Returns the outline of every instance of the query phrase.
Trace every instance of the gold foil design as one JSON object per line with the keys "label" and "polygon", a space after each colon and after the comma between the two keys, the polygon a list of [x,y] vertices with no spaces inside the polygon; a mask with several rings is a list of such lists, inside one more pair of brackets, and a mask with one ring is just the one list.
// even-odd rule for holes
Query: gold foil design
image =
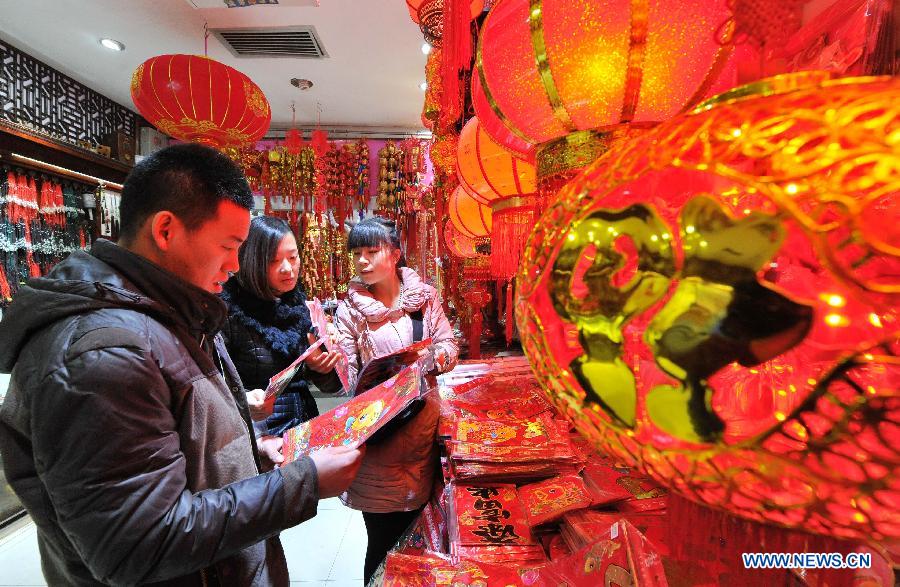
{"label": "gold foil design", "polygon": [[[543,29],[542,0],[530,0],[529,27],[538,71],[547,97],[555,117],[567,131],[572,132],[577,130],[560,96],[553,76],[548,58]],[[483,84],[485,80],[481,79]]]}

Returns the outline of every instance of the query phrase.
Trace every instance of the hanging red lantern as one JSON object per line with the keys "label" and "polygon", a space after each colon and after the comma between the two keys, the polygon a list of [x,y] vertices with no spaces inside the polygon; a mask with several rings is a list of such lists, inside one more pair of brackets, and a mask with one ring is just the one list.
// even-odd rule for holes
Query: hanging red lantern
{"label": "hanging red lantern", "polygon": [[461,132],[458,149],[458,176],[461,184],[476,201],[489,205],[492,210],[492,234],[491,275],[497,279],[509,279],[515,274],[524,243],[542,206],[535,192],[537,191],[534,165],[516,157],[492,140],[476,117],[469,120]]}
{"label": "hanging red lantern", "polygon": [[491,121],[486,128],[501,143],[522,153],[509,142],[507,135],[511,133],[523,142],[538,146],[538,177],[544,178],[589,164],[609,146],[611,132],[619,125],[628,125],[632,131],[667,120],[711,93],[727,90],[732,84],[718,82],[730,56],[730,13],[726,1],[702,2],[679,0],[604,0],[576,3],[560,0],[497,0],[483,23],[477,58],[478,93],[474,101],[477,115]]}
{"label": "hanging red lantern", "polygon": [[262,91],[250,78],[233,68],[203,56],[179,55],[156,56],[139,65],[132,76],[131,91],[133,101],[141,115],[161,131],[177,139],[202,143],[219,148],[249,144],[259,140],[268,129],[271,121],[270,107]]}
{"label": "hanging red lantern", "polygon": [[490,237],[492,224],[490,208],[478,202],[460,185],[451,195],[448,201],[448,213],[453,226],[460,231],[463,235],[473,239]]}
{"label": "hanging red lantern", "polygon": [[548,396],[595,447],[636,466],[692,500],[755,521],[845,538],[881,540],[900,538],[900,233],[900,142],[900,81],[895,78],[848,78],[824,82],[823,75],[808,73],[765,80],[727,93],[628,142],[595,162],[564,188],[533,229],[517,281],[517,322],[525,349]]}
{"label": "hanging red lantern", "polygon": [[534,166],[512,155],[495,142],[485,131],[480,124],[478,118],[472,118],[466,124],[461,132],[457,149],[457,173],[460,182],[475,200],[485,204],[494,200],[536,192],[536,179]]}
{"label": "hanging red lantern", "polygon": [[476,250],[476,240],[473,238],[464,234],[456,228],[452,222],[448,221],[444,227],[444,241],[448,251],[452,255],[459,258],[473,258],[479,255]]}

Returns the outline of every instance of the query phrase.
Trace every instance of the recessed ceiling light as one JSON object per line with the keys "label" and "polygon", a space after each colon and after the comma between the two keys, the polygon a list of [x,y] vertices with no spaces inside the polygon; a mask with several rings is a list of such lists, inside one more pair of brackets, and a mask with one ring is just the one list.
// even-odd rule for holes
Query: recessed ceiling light
{"label": "recessed ceiling light", "polygon": [[432,46],[428,43],[427,42],[422,44],[421,50],[424,55],[429,55],[432,49]]}
{"label": "recessed ceiling light", "polygon": [[423,82],[425,81],[421,82],[419,86],[422,91],[426,91],[427,89],[427,82]]}
{"label": "recessed ceiling light", "polygon": [[112,39],[108,38],[104,38],[100,40],[100,44],[104,47],[111,50],[116,51],[125,51],[125,46],[122,42]]}

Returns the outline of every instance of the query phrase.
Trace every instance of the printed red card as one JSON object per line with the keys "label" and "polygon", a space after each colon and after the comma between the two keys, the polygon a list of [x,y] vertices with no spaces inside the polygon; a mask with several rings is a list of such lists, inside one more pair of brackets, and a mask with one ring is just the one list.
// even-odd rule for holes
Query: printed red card
{"label": "printed red card", "polygon": [[311,355],[313,351],[323,344],[323,340],[319,339],[308,347],[305,351],[286,368],[280,372],[271,377],[265,391],[265,397],[269,398],[275,395],[282,393],[302,366],[305,359]]}
{"label": "printed red card", "polygon": [[592,500],[581,477],[577,475],[565,475],[520,487],[517,492],[525,507],[527,517],[532,527],[555,520],[566,512],[590,506]]}
{"label": "printed red card", "polygon": [[319,339],[324,341],[325,348],[329,352],[336,352],[340,353],[342,357],[335,366],[335,371],[337,374],[345,392],[349,392],[349,375],[348,366],[349,362],[348,358],[339,345],[332,341],[328,333],[328,326],[329,322],[322,306],[321,302],[317,297],[312,300],[306,302],[310,314],[312,325],[316,328]]}
{"label": "printed red card", "polygon": [[282,450],[286,463],[308,454],[316,449],[329,446],[357,446],[363,443],[404,409],[414,400],[420,396],[423,388],[420,363],[415,363],[387,381],[363,394],[354,397],[330,411],[289,430],[284,434],[284,445]]}
{"label": "printed red card", "polygon": [[479,445],[505,447],[513,446],[518,447],[526,447],[545,446],[553,442],[568,444],[568,439],[560,435],[552,417],[545,413],[532,418],[520,420],[507,420],[463,418],[458,420],[452,438],[455,441]]}
{"label": "printed red card", "polygon": [[456,531],[451,534],[451,540],[459,545],[466,546],[505,546],[534,544],[526,518],[517,497],[515,486],[508,484],[478,486],[468,485],[457,485],[453,487],[453,502]]}

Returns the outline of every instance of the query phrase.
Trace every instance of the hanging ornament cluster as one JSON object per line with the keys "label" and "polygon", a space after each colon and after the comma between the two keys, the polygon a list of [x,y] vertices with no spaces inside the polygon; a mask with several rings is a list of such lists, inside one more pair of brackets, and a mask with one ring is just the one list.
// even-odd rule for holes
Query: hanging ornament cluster
{"label": "hanging ornament cluster", "polygon": [[361,218],[363,216],[369,200],[368,191],[369,176],[368,171],[369,148],[364,139],[356,142],[340,145],[332,144],[324,155],[324,168],[322,176],[324,183],[323,192],[326,198],[326,208],[332,212],[340,230],[343,230],[345,221],[350,218],[355,206]]}
{"label": "hanging ornament cluster", "polygon": [[220,148],[252,144],[263,136],[270,126],[271,110],[263,92],[250,78],[233,68],[204,56],[174,54],[153,57],[140,64],[133,74],[131,84],[132,99],[140,114],[162,132],[179,140],[197,142]]}
{"label": "hanging ornament cluster", "polygon": [[766,80],[729,92],[628,142],[591,165],[562,191],[532,232],[518,278],[517,321],[531,365],[552,401],[597,448],[635,466],[696,502],[756,521],[844,538],[893,541],[900,537],[900,400],[900,346],[900,240],[897,190],[900,183],[900,82],[895,78],[845,78],[827,82],[823,75],[803,73]]}
{"label": "hanging ornament cluster", "polygon": [[64,184],[47,177],[8,170],[0,183],[0,305],[8,304],[20,283],[31,277],[37,277],[45,274],[72,251],[86,248],[90,244],[92,231],[81,203],[81,193],[89,188],[80,185]]}
{"label": "hanging ornament cluster", "polygon": [[400,197],[404,190],[402,179],[403,151],[392,141],[387,141],[386,145],[379,151],[379,184],[377,198],[378,211],[381,216],[398,216]]}

